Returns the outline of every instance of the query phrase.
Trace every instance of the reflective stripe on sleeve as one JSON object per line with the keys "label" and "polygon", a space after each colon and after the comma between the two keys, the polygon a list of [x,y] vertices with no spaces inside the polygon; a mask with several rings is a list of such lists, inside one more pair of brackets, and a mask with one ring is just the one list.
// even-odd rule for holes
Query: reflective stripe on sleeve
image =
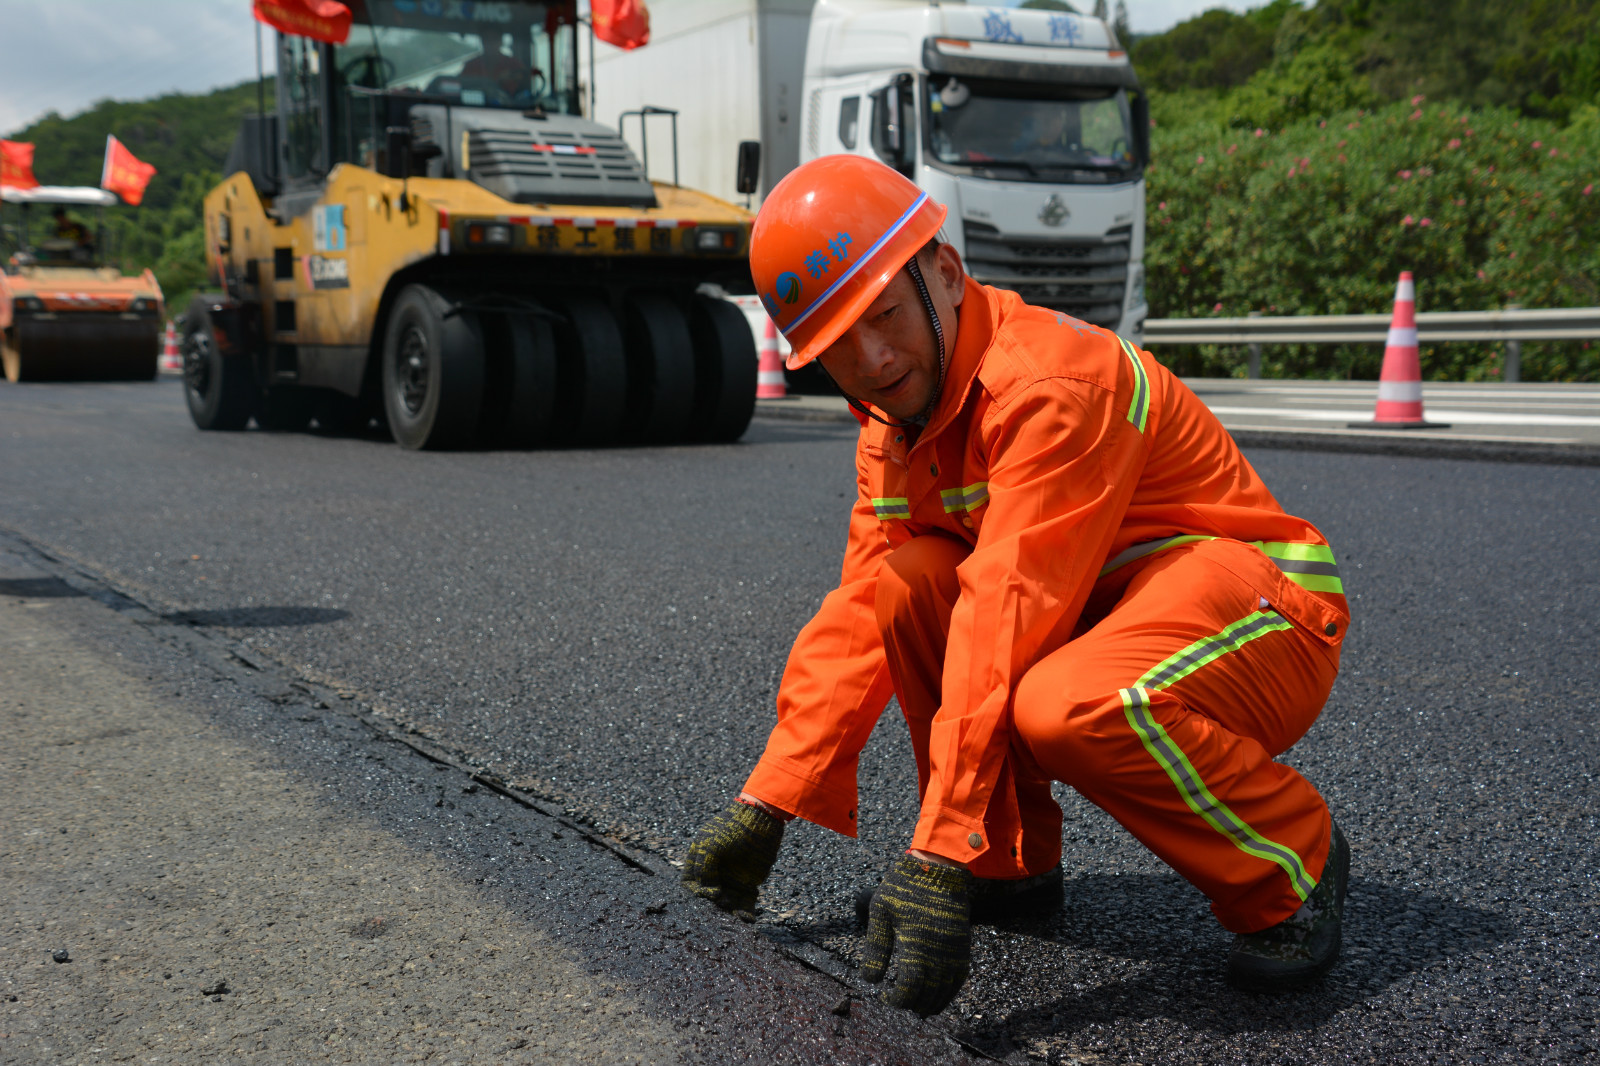
{"label": "reflective stripe on sleeve", "polygon": [[955,489],[940,490],[940,495],[946,514],[962,511],[970,512],[987,503],[989,498],[986,481]]}
{"label": "reflective stripe on sleeve", "polygon": [[1135,382],[1134,396],[1126,418],[1142,434],[1145,430],[1150,402],[1150,390],[1147,373],[1133,346],[1119,335],[1117,338],[1132,365]]}
{"label": "reflective stripe on sleeve", "polygon": [[908,498],[873,498],[872,502],[876,517],[883,521],[908,519],[910,510]]}
{"label": "reflective stripe on sleeve", "polygon": [[1116,569],[1139,558],[1183,544],[1207,540],[1213,540],[1219,538],[1203,535],[1182,535],[1160,540],[1145,542],[1133,545],[1121,552],[1106,563],[1098,573],[1102,577]]}

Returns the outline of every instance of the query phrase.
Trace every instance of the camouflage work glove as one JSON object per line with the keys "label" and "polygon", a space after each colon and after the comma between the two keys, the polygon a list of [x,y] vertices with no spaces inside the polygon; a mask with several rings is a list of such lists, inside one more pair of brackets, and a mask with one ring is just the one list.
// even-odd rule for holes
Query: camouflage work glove
{"label": "camouflage work glove", "polygon": [[891,1006],[909,1009],[924,1017],[942,1012],[960,990],[970,973],[970,899],[972,876],[966,869],[933,864],[905,855],[897,860],[872,898],[861,975],[874,984],[883,979],[892,954],[897,958],[897,980],[884,998]]}
{"label": "camouflage work glove", "polygon": [[710,900],[725,911],[753,912],[759,887],[767,877],[777,856],[785,824],[766,812],[736,801],[704,827],[690,848],[682,877],[684,884],[696,895]]}

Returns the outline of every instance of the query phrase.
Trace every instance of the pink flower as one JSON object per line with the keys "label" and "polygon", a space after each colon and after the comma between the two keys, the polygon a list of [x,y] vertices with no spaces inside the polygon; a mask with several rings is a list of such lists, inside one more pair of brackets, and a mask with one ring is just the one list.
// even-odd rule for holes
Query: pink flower
{"label": "pink flower", "polygon": [[1410,115],[1410,120],[1414,121],[1422,117],[1423,117],[1423,111],[1419,108]]}
{"label": "pink flower", "polygon": [[1455,206],[1466,206],[1467,201],[1464,197],[1453,201]]}
{"label": "pink flower", "polygon": [[1221,302],[1217,302],[1213,307],[1213,311],[1216,312],[1221,310],[1223,306]]}
{"label": "pink flower", "polygon": [[1339,143],[1335,146],[1341,149],[1347,145],[1347,140],[1343,139],[1338,142]]}
{"label": "pink flower", "polygon": [[1226,154],[1231,155],[1236,152],[1238,147],[1237,143],[1230,144],[1226,150]]}
{"label": "pink flower", "polygon": [[1532,142],[1531,147],[1535,149],[1538,149],[1542,147],[1542,141],[1536,140]]}
{"label": "pink flower", "polygon": [[1338,154],[1338,161],[1342,163],[1347,162],[1347,158],[1345,153],[1342,152]]}
{"label": "pink flower", "polygon": [[1480,280],[1486,280],[1486,275],[1484,270],[1480,269],[1477,272],[1477,278]]}
{"label": "pink flower", "polygon": [[1411,98],[1411,103],[1414,107],[1422,103],[1425,98],[1421,93]]}
{"label": "pink flower", "polygon": [[1590,183],[1582,190],[1581,195],[1587,196],[1591,194],[1594,188],[1593,183]]}
{"label": "pink flower", "polygon": [[1558,149],[1552,147],[1549,151],[1549,156],[1553,158],[1558,155]]}
{"label": "pink flower", "polygon": [[1324,119],[1319,122],[1319,128],[1325,128],[1327,125],[1327,121]]}
{"label": "pink flower", "polygon": [[1403,226],[1409,226],[1414,224],[1413,216],[1409,215],[1409,214],[1402,219],[1401,224]]}
{"label": "pink flower", "polygon": [[1288,169],[1287,174],[1288,177],[1292,177],[1296,176],[1297,171],[1295,166],[1291,165]]}
{"label": "pink flower", "polygon": [[1258,138],[1263,137],[1265,133],[1264,129],[1260,128],[1256,128],[1254,132],[1254,136]]}
{"label": "pink flower", "polygon": [[1203,154],[1197,156],[1197,165],[1205,164],[1205,158]]}
{"label": "pink flower", "polygon": [[1167,210],[1167,204],[1164,200],[1158,204],[1158,209],[1163,211]]}
{"label": "pink flower", "polygon": [[1452,138],[1448,143],[1447,147],[1450,149],[1459,149],[1462,143],[1459,138]]}
{"label": "pink flower", "polygon": [[1404,180],[1408,180],[1413,176],[1413,172],[1410,170],[1402,170],[1398,172],[1400,178]]}
{"label": "pink flower", "polygon": [[1425,227],[1431,226],[1432,223],[1430,218],[1425,217],[1420,220],[1420,226]]}

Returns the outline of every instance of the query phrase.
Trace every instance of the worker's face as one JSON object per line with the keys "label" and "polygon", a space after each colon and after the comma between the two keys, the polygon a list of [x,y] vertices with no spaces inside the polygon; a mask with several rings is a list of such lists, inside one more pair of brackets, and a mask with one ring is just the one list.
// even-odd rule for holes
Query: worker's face
{"label": "worker's face", "polygon": [[[922,416],[934,398],[940,379],[940,359],[936,336],[913,280],[902,269],[855,323],[818,357],[823,367],[845,393],[875,406],[899,421]],[[947,352],[953,352],[960,304],[964,293],[963,272],[959,256],[949,244],[940,244],[934,256],[917,258],[945,336]]]}

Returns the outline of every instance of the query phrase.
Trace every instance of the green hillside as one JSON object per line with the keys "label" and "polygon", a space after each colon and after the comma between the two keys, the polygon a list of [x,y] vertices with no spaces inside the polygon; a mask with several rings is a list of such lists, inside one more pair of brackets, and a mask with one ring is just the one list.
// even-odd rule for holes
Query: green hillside
{"label": "green hillside", "polygon": [[[35,143],[34,174],[44,185],[99,185],[106,135],[113,134],[142,160],[158,168],[140,206],[108,209],[108,222],[117,256],[126,269],[154,268],[174,314],[205,277],[200,205],[205,193],[216,184],[243,114],[256,112],[257,85],[251,82],[201,95],[173,94],[136,102],[103,101],[84,112],[65,118],[52,113],[27,127],[7,135],[7,139]],[[270,79],[265,89],[270,110],[273,88]]]}
{"label": "green hillside", "polygon": [[[1134,64],[1151,92],[1154,164],[1148,180],[1148,289],[1154,318],[1387,311],[1399,270],[1415,271],[1420,309],[1442,310],[1600,305],[1600,0],[1325,0],[1310,7],[1276,0],[1243,16],[1216,9],[1133,45]],[[1265,372],[1274,376],[1376,377],[1382,359],[1379,347],[1267,347]],[[1523,346],[1523,374],[1528,380],[1600,381],[1600,345],[1576,343]],[[1503,355],[1496,346],[1455,344],[1423,349],[1425,378],[1493,380]],[[1243,348],[1161,348],[1161,358],[1188,374],[1243,374]]]}

